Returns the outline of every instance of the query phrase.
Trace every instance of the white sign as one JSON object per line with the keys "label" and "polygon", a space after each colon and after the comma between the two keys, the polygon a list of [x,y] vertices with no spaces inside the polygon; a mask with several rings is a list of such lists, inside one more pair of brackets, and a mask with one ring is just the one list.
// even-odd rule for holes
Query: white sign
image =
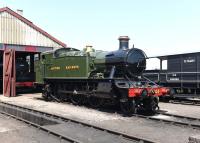
{"label": "white sign", "polygon": [[194,63],[195,61],[195,59],[188,59],[184,60],[184,63]]}

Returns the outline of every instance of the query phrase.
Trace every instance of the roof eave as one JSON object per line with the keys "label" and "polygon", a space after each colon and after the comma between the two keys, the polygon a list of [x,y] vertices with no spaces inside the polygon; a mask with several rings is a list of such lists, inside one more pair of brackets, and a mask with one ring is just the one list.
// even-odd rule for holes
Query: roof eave
{"label": "roof eave", "polygon": [[17,18],[19,19],[31,27],[38,31],[42,34],[50,39],[63,47],[67,47],[67,45],[59,40],[52,36],[48,33],[32,23],[32,22],[27,19],[14,11],[7,7],[3,7],[5,8],[0,8],[0,12],[5,12],[5,11]]}

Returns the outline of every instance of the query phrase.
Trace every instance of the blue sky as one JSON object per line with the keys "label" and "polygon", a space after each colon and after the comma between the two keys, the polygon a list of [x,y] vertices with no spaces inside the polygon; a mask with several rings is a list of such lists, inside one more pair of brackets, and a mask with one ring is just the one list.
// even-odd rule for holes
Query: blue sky
{"label": "blue sky", "polygon": [[118,43],[117,38],[121,35],[126,35],[130,37],[130,47],[134,43],[136,47],[143,49],[147,54],[149,56],[163,55],[167,54],[189,52],[196,51],[200,51],[200,0],[117,0],[59,0],[0,0],[0,7],[7,6],[14,10],[19,9],[24,9],[24,16],[43,29],[65,43],[69,46],[81,49],[87,44],[93,45],[96,49],[109,50],[113,50],[118,49]]}

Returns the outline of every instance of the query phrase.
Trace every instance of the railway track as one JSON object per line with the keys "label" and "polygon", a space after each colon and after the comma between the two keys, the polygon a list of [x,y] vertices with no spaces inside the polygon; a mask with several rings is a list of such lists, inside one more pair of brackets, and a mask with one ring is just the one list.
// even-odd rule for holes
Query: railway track
{"label": "railway track", "polygon": [[199,101],[193,100],[169,100],[169,103],[176,104],[188,105],[199,106],[200,106],[200,101],[198,100]]}
{"label": "railway track", "polygon": [[178,115],[166,113],[158,112],[157,114],[153,116],[149,116],[134,114],[135,118],[136,117],[142,118],[154,121],[156,121],[172,125],[175,125],[183,127],[187,127],[200,130],[200,118],[190,117]]}
{"label": "railway track", "polygon": [[42,126],[38,124],[36,124],[27,120],[24,119],[8,113],[0,111],[0,115],[1,114],[8,116],[17,120],[25,123],[29,125],[30,126],[32,126],[38,129],[48,133],[50,135],[52,135],[59,138],[60,140],[64,140],[68,142],[75,143],[82,143],[82,142],[76,139],[69,137],[68,136],[57,133],[54,131]]}
{"label": "railway track", "polygon": [[[22,111],[29,113],[33,113],[38,115],[41,117],[45,117],[45,119],[49,119],[53,121],[53,122],[71,124],[80,126],[83,128],[90,129],[94,130],[94,129],[103,135],[103,139],[107,134],[116,138],[119,140],[121,139],[122,142],[131,142],[148,143],[152,143],[154,142],[146,139],[140,138],[139,138],[135,136],[129,135],[125,133],[116,131],[111,129],[100,127],[93,125],[80,121],[77,120],[64,117],[40,111],[11,104],[3,102],[0,102],[0,113],[9,116],[25,123],[31,126],[33,126],[39,129],[48,133],[49,134],[59,138],[68,142],[79,143],[88,142],[90,141],[83,141],[74,137],[68,136],[65,134],[60,133],[55,131],[54,129],[50,128],[47,126],[43,126],[41,125],[22,118],[23,117],[20,117],[16,116],[22,114],[20,113],[14,113],[14,110],[18,110]],[[70,128],[70,130],[74,130],[72,129]],[[104,142],[106,141],[101,141]]]}

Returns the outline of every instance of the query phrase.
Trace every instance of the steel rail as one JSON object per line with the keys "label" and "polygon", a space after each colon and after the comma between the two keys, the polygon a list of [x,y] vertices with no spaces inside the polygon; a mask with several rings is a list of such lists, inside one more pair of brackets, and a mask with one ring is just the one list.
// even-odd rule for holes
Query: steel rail
{"label": "steel rail", "polygon": [[165,115],[167,116],[179,118],[191,120],[200,121],[200,118],[191,117],[187,116],[178,115],[176,114],[164,113],[158,112],[158,114]]}
{"label": "steel rail", "polygon": [[[185,122],[170,120],[165,119],[156,117],[157,116],[148,116],[136,114],[134,114],[134,117],[137,117],[146,119],[156,121],[170,124],[174,125],[178,125],[185,126],[193,128],[200,130],[200,124],[194,124]],[[190,120],[196,121],[200,121],[200,118],[189,117],[185,116],[178,115],[166,113],[159,113],[158,111],[157,115],[163,115],[172,117],[181,119]]]}
{"label": "steel rail", "polygon": [[181,101],[177,100],[170,100],[169,103],[175,104],[186,105],[199,106],[200,106],[200,101],[193,100],[189,101],[185,101],[181,100],[183,101],[179,100]]}
{"label": "steel rail", "polygon": [[82,143],[82,142],[76,139],[70,138],[72,137],[68,137],[65,135],[59,134],[49,129],[48,128],[37,124],[24,119],[13,115],[2,111],[0,111],[0,114],[3,114],[7,116],[11,117],[15,119],[23,122],[34,127],[36,127],[36,128],[46,132],[49,134],[51,134],[59,138],[60,140],[63,139],[69,142],[76,143]]}
{"label": "steel rail", "polygon": [[70,122],[78,124],[92,128],[102,131],[107,132],[111,134],[119,136],[125,138],[129,140],[131,140],[142,143],[154,143],[154,141],[151,141],[143,138],[139,138],[135,136],[131,135],[118,131],[117,131],[103,127],[100,127],[95,125],[89,124],[85,122],[76,120],[77,119],[73,119],[65,117],[64,117],[57,115],[40,111],[33,109],[29,108],[16,105],[0,101],[1,104],[3,104],[14,107],[20,109],[31,112],[38,113],[41,115],[51,118],[59,120],[66,122]]}

